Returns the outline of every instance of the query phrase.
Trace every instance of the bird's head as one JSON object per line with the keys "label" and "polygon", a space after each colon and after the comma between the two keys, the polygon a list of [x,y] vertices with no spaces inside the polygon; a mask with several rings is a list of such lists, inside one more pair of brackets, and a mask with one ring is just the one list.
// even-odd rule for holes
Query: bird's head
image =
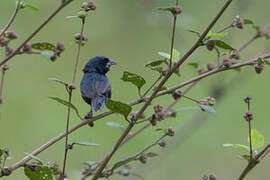
{"label": "bird's head", "polygon": [[108,58],[103,56],[97,56],[93,58],[88,61],[83,70],[84,73],[91,72],[96,72],[102,74],[106,74],[109,70],[111,65],[115,65],[116,63]]}

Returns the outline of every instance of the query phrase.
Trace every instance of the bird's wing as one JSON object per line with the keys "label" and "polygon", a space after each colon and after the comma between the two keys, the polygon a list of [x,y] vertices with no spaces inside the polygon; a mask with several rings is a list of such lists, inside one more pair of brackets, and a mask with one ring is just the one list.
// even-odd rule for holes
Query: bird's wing
{"label": "bird's wing", "polygon": [[99,75],[101,76],[98,78],[99,79],[95,81],[95,89],[98,95],[105,95],[107,98],[107,94],[110,90],[111,92],[111,85],[107,77],[103,75]]}

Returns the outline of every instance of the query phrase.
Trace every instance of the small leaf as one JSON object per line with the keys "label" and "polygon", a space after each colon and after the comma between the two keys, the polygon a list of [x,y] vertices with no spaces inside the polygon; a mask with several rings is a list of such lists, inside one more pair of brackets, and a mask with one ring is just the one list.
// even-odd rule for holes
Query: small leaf
{"label": "small leaf", "polygon": [[249,147],[244,145],[238,144],[223,144],[224,147],[233,147],[234,148],[243,150],[249,152]]}
{"label": "small leaf", "polygon": [[32,6],[34,5],[26,4],[26,8],[27,8],[31,9],[35,11],[39,11],[39,8]]}
{"label": "small leaf", "polygon": [[246,154],[242,154],[244,155],[240,155],[241,158],[245,160],[250,160],[250,155]]}
{"label": "small leaf", "polygon": [[139,154],[138,153],[133,155],[132,155],[126,158],[122,159],[118,161],[113,165],[112,170],[114,170],[132,161],[136,160],[136,159]]}
{"label": "small leaf", "polygon": [[254,22],[253,21],[248,19],[244,19],[244,24],[254,24]]}
{"label": "small leaf", "polygon": [[74,18],[78,18],[78,16],[68,16],[65,18],[69,19]]}
{"label": "small leaf", "polygon": [[86,161],[82,163],[85,164],[91,167],[95,165],[96,164],[98,163],[94,161]]}
{"label": "small leaf", "polygon": [[122,78],[121,78],[123,81],[130,82],[136,86],[137,86],[139,90],[146,82],[143,77],[142,77],[139,75],[125,71],[123,74]]}
{"label": "small leaf", "polygon": [[87,146],[99,146],[100,144],[93,143],[89,142],[73,142],[75,143],[71,143],[73,144]]}
{"label": "small leaf", "polygon": [[45,164],[46,162],[35,156],[29,153],[24,152],[24,154],[25,154],[31,158],[37,161],[42,164]]}
{"label": "small leaf", "polygon": [[170,58],[170,54],[169,54],[165,52],[158,52],[158,54],[159,56],[164,57],[164,58],[169,60]]}
{"label": "small leaf", "polygon": [[128,116],[132,109],[131,106],[128,105],[124,103],[116,101],[114,101],[110,99],[108,99],[106,103],[106,107],[114,112],[119,113],[125,116],[126,117]]}
{"label": "small leaf", "polygon": [[148,156],[146,157],[154,157],[158,156],[158,154],[153,152],[149,152],[145,154]]}
{"label": "small leaf", "polygon": [[232,69],[238,72],[241,72],[241,67],[236,67],[238,68],[234,68]]}
{"label": "small leaf", "polygon": [[28,180],[53,180],[53,177],[52,172],[50,168],[46,166],[36,166],[34,171],[28,167],[24,167],[24,171],[25,175],[30,179]]}
{"label": "small leaf", "polygon": [[197,69],[199,67],[199,63],[195,62],[191,62],[187,64]]}
{"label": "small leaf", "polygon": [[55,78],[48,78],[49,81],[54,81],[64,85],[64,86],[68,87],[68,83],[67,83],[62,80]]}
{"label": "small leaf", "polygon": [[215,40],[216,46],[217,46],[224,49],[229,50],[234,50],[234,48],[233,48],[228,44],[220,40]]}
{"label": "small leaf", "polygon": [[[252,145],[252,147],[256,149],[261,147],[264,146],[264,137],[258,130],[254,129],[252,129],[251,134],[252,143],[251,141]],[[248,141],[249,143],[249,139],[248,137]]]}
{"label": "small leaf", "polygon": [[163,60],[159,60],[157,61],[153,61],[149,62],[144,66],[147,67],[153,67],[161,65],[161,64],[167,62]]}
{"label": "small leaf", "polygon": [[216,112],[212,107],[205,105],[200,104],[200,106],[201,110],[212,114],[215,115],[216,115]]}
{"label": "small leaf", "polygon": [[212,33],[210,37],[213,38],[220,38],[224,37],[228,35],[227,33]]}
{"label": "small leaf", "polygon": [[51,59],[51,58],[54,54],[54,52],[52,51],[44,51],[40,52],[40,55],[46,58],[47,59]]}
{"label": "small leaf", "polygon": [[199,37],[200,37],[200,33],[196,31],[192,30],[188,29],[190,30],[186,30],[188,31],[195,34]]}
{"label": "small leaf", "polygon": [[[64,105],[68,107],[69,106],[69,102],[60,98],[56,97],[50,96],[48,97],[58,102],[59,103]],[[70,106],[76,113],[77,116],[81,119],[82,119],[76,106],[71,103]]]}
{"label": "small leaf", "polygon": [[257,61],[258,65],[264,64],[265,62],[263,58],[258,58]]}
{"label": "small leaf", "polygon": [[121,129],[125,127],[117,123],[113,122],[107,122],[106,125],[113,127],[121,128]]}
{"label": "small leaf", "polygon": [[163,68],[159,66],[153,66],[155,67],[151,67],[151,69],[160,73],[163,71]]}
{"label": "small leaf", "polygon": [[41,42],[33,44],[32,43],[32,48],[35,49],[43,51],[46,50],[52,50],[56,47],[52,44],[47,42]]}
{"label": "small leaf", "polygon": [[174,13],[175,7],[159,7],[158,10],[164,11],[168,11],[172,13]]}

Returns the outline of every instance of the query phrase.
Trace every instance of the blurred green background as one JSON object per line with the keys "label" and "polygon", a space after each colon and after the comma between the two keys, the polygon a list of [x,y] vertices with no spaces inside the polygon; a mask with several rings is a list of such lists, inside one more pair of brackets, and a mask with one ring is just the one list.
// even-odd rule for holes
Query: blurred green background
{"label": "blurred green background", "polygon": [[[183,179],[198,180],[205,174],[214,173],[222,179],[236,179],[247,163],[236,157],[242,152],[228,148],[221,147],[223,143],[234,143],[247,144],[247,124],[241,116],[247,110],[242,98],[248,95],[252,95],[252,110],[255,114],[254,127],[264,134],[266,143],[270,141],[269,120],[270,110],[269,93],[270,89],[268,78],[270,71],[267,67],[262,75],[255,74],[254,68],[244,68],[241,73],[235,71],[223,73],[203,80],[190,91],[189,95],[199,99],[203,99],[208,96],[214,86],[225,84],[226,95],[216,103],[217,116],[208,115],[204,121],[201,117],[207,113],[190,111],[179,113],[177,118],[165,120],[158,127],[174,127],[176,131],[176,136],[170,139],[165,149],[156,147],[152,150],[160,155],[145,165],[138,162],[133,163],[133,172],[141,175],[147,180]],[[80,29],[80,21],[76,19],[65,19],[66,16],[75,15],[82,1],[76,0],[58,14],[30,43],[39,42],[64,43],[66,49],[59,59],[53,63],[37,55],[18,55],[8,63],[10,69],[7,73],[4,89],[4,104],[0,106],[0,147],[6,147],[10,149],[12,159],[7,162],[9,166],[24,157],[24,152],[30,152],[44,143],[51,138],[64,131],[67,111],[65,107],[49,99],[48,96],[68,97],[63,88],[54,82],[47,81],[49,77],[54,77],[71,82],[76,50],[76,45],[72,44],[74,36]],[[167,12],[157,12],[156,7],[174,5],[174,0],[153,0],[129,1],[123,0],[105,1],[97,0],[98,8],[87,17],[86,32],[89,41],[82,49],[79,65],[80,71],[89,59],[97,55],[104,55],[116,60],[118,65],[112,68],[108,75],[112,84],[113,99],[125,102],[130,102],[138,97],[136,87],[120,80],[122,73],[126,70],[142,75],[146,80],[148,85],[158,77],[157,73],[145,68],[144,65],[147,61],[159,59],[158,51],[169,51],[171,24],[171,19]],[[83,166],[82,161],[96,161],[103,157],[105,153],[109,151],[121,133],[119,129],[107,126],[105,122],[112,121],[126,126],[125,120],[119,115],[115,114],[96,122],[94,129],[86,126],[73,133],[70,137],[70,142],[81,141],[88,141],[102,144],[98,147],[75,147],[69,154],[67,172],[71,180],[79,179]],[[188,50],[197,38],[186,29],[193,29],[201,32],[223,4],[224,0],[214,0],[194,1],[183,0],[179,2],[183,8],[183,12],[178,20],[175,48],[182,54]],[[269,23],[269,1],[238,0],[233,2],[213,30],[216,31],[229,24],[236,15],[251,19],[258,25],[263,27]],[[50,12],[58,6],[60,0],[35,1],[27,0],[32,4],[41,9],[37,12],[27,9],[21,10],[11,28],[20,35],[20,39],[11,43],[14,48],[41,23]],[[149,128],[119,150],[114,157],[112,162],[137,152],[141,150],[160,136],[160,132],[155,131],[156,128]],[[230,30],[230,35],[223,39],[234,47],[238,47],[256,32],[249,25],[242,30]],[[250,45],[241,56],[241,61],[264,53],[269,52],[270,42],[260,39]],[[64,145],[62,141],[40,154],[40,158],[48,161],[55,160],[61,165],[63,159]],[[246,179],[251,180],[264,180],[269,179],[269,171],[270,161],[268,157],[250,173]],[[4,27],[13,11],[16,2],[11,0],[0,0],[0,26]],[[203,46],[191,56],[188,61],[197,61],[204,66],[210,61],[215,62],[215,53],[207,51]],[[196,75],[193,69],[187,65],[181,69],[181,77],[174,76],[166,85],[170,87]],[[84,114],[89,110],[89,106],[84,103],[78,89],[73,95],[73,103],[80,109],[80,113]],[[22,180],[26,179],[21,168],[5,179]],[[169,96],[164,96],[154,101],[152,105],[159,103],[166,105],[173,99]],[[182,99],[175,108],[194,106],[192,102]],[[71,127],[80,121],[72,111]],[[192,130],[198,126],[188,139],[183,138],[186,131]],[[193,126],[182,128],[184,124],[191,120],[195,121],[194,116],[196,121]],[[115,175],[111,179],[138,179],[135,177],[122,177]],[[82,71],[79,72],[76,81],[77,87],[82,76]],[[148,108],[148,114],[152,113],[152,108]],[[0,53],[2,59],[3,53],[2,49]]]}

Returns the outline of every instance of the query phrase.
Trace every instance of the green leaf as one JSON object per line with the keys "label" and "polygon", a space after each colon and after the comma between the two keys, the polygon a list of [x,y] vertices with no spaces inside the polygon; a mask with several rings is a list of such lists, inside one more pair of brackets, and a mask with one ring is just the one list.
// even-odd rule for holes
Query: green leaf
{"label": "green leaf", "polygon": [[86,161],[82,163],[85,164],[91,167],[95,165],[96,164],[98,163],[94,161]]}
{"label": "green leaf", "polygon": [[125,71],[123,74],[122,78],[121,78],[123,81],[130,82],[136,86],[137,86],[139,90],[146,82],[143,77],[142,77],[139,75]]}
{"label": "green leaf", "polygon": [[32,43],[32,48],[35,49],[42,51],[48,50],[52,50],[56,47],[52,44],[47,42],[41,42],[33,44]]}
{"label": "green leaf", "polygon": [[[60,98],[51,96],[49,96],[49,98],[54,100],[61,104],[62,104],[68,107],[69,106],[69,102]],[[71,103],[70,106],[75,112],[77,116],[81,119],[82,119],[76,106]]]}
{"label": "green leaf", "polygon": [[199,67],[199,63],[195,62],[191,62],[187,64],[197,69]]}
{"label": "green leaf", "polygon": [[270,65],[270,61],[266,59],[264,59],[265,64]]}
{"label": "green leaf", "polygon": [[112,170],[114,170],[132,161],[136,160],[136,159],[139,154],[140,153],[136,153],[136,154],[129,156],[126,158],[122,159],[118,161],[113,165]]}
{"label": "green leaf", "polygon": [[195,34],[199,37],[200,37],[200,33],[196,31],[189,29],[190,30],[186,30],[188,31]]}
{"label": "green leaf", "polygon": [[[252,147],[256,149],[261,147],[264,146],[264,137],[258,130],[254,129],[252,129],[251,132]],[[248,141],[249,143],[249,139],[248,137]]]}
{"label": "green leaf", "polygon": [[158,55],[168,60],[170,59],[170,54],[169,54],[165,52],[158,52]]}
{"label": "green leaf", "polygon": [[238,72],[241,72],[241,67],[236,67],[238,68],[234,68],[232,69]]}
{"label": "green leaf", "polygon": [[246,154],[242,154],[244,155],[240,155],[241,158],[245,160],[250,160],[250,155]]}
{"label": "green leaf", "polygon": [[66,87],[68,87],[68,83],[67,83],[62,80],[55,78],[48,78],[49,81],[54,81],[64,85]]}
{"label": "green leaf", "polygon": [[258,58],[257,61],[258,65],[264,64],[265,62],[263,58]]}
{"label": "green leaf", "polygon": [[174,13],[174,11],[175,7],[159,7],[158,10],[164,11],[168,11],[172,13]]}
{"label": "green leaf", "polygon": [[260,29],[260,26],[254,25],[251,27],[257,31],[261,30]]}
{"label": "green leaf", "polygon": [[43,51],[39,53],[41,54],[40,55],[46,58],[46,59],[50,59],[54,54],[54,52],[52,51]]}
{"label": "green leaf", "polygon": [[144,66],[147,67],[153,67],[161,65],[161,64],[167,62],[163,60],[159,60],[157,61],[153,61],[149,62]]}
{"label": "green leaf", "polygon": [[0,158],[3,154],[3,151],[4,150],[0,149]]}
{"label": "green leaf", "polygon": [[149,152],[145,154],[148,156],[146,157],[154,157],[158,156],[158,154],[153,152]]}
{"label": "green leaf", "polygon": [[42,164],[45,164],[46,162],[35,156],[29,153],[24,152],[24,154],[25,154],[31,158],[37,161]]}
{"label": "green leaf", "polygon": [[164,70],[163,69],[161,66],[153,66],[155,67],[151,67],[151,69],[160,73]]}
{"label": "green leaf", "polygon": [[128,105],[124,103],[116,101],[114,101],[110,99],[108,99],[106,103],[106,107],[114,112],[119,113],[125,116],[126,117],[128,116],[132,109],[131,106]]}
{"label": "green leaf", "polygon": [[200,105],[201,110],[212,114],[215,115],[216,115],[216,112],[212,107],[205,105],[200,104],[199,107]]}
{"label": "green leaf", "polygon": [[226,50],[233,50],[235,49],[228,44],[220,40],[215,40],[216,46],[217,46]]}
{"label": "green leaf", "polygon": [[[173,49],[172,57],[172,61],[174,61],[175,63],[175,61],[179,60],[180,54],[176,49]],[[158,52],[158,56],[159,54],[160,56],[165,58],[167,60],[171,59],[170,58],[170,54],[169,54],[165,52]]]}
{"label": "green leaf", "polygon": [[24,167],[24,171],[25,175],[30,179],[28,180],[53,180],[53,177],[52,172],[50,168],[46,166],[36,166],[34,171],[28,167]]}
{"label": "green leaf", "polygon": [[227,33],[213,33],[212,35],[211,33],[211,38],[220,38],[224,37],[228,35]]}
{"label": "green leaf", "polygon": [[238,144],[223,144],[224,147],[233,147],[234,148],[243,150],[249,152],[249,147],[244,145]]}
{"label": "green leaf", "polygon": [[35,11],[39,11],[39,8],[32,6],[34,5],[26,4],[26,8],[27,8],[31,9]]}
{"label": "green leaf", "polygon": [[99,146],[100,144],[93,143],[89,142],[73,142],[75,143],[71,143],[75,145],[76,143],[76,145],[89,146]]}
{"label": "green leaf", "polygon": [[254,22],[253,21],[248,19],[244,19],[244,24],[254,24]]}
{"label": "green leaf", "polygon": [[125,127],[117,123],[113,122],[108,122],[105,124],[112,127],[121,128],[121,129]]}

